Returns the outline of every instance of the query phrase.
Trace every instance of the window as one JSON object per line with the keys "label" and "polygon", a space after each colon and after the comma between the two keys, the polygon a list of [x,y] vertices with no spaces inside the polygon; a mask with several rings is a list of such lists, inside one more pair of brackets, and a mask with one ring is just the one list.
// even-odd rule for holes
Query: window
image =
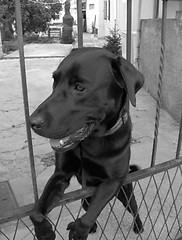
{"label": "window", "polygon": [[105,1],[107,0],[105,0],[104,3],[104,19],[106,20],[110,20],[110,0]]}
{"label": "window", "polygon": [[89,10],[90,10],[94,9],[94,4],[89,4]]}
{"label": "window", "polygon": [[107,20],[107,1],[104,1],[104,19]]}
{"label": "window", "polygon": [[108,0],[108,20],[110,20],[110,0]]}

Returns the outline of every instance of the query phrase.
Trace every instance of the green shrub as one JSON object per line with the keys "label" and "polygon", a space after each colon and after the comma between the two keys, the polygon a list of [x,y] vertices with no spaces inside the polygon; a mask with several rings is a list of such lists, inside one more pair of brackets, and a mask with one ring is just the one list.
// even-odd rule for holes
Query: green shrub
{"label": "green shrub", "polygon": [[32,34],[28,33],[24,35],[24,41],[27,43],[38,42],[39,36],[38,34]]}
{"label": "green shrub", "polygon": [[66,25],[65,25],[62,30],[62,40],[61,38],[62,41],[61,42],[66,44],[70,44],[73,43],[74,40],[72,34],[72,30],[73,32],[72,28]]}
{"label": "green shrub", "polygon": [[40,37],[38,34],[32,33],[26,33],[24,36],[24,42],[25,44],[36,43],[53,43],[58,42],[53,38],[45,36]]}
{"label": "green shrub", "polygon": [[3,41],[2,46],[3,53],[7,53],[6,54],[16,50],[18,49],[18,41],[16,40],[13,40],[9,41]]}
{"label": "green shrub", "polygon": [[110,35],[106,36],[106,43],[103,47],[108,50],[117,55],[122,55],[122,50],[121,35],[120,36],[119,31],[116,27],[116,24],[113,29],[110,29]]}
{"label": "green shrub", "polygon": [[8,41],[12,39],[13,37],[13,36],[9,30],[4,30],[4,32],[2,32],[2,40],[4,41]]}
{"label": "green shrub", "polygon": [[[29,35],[24,36],[24,44],[35,43],[41,43],[39,44],[48,43],[54,43],[57,41],[53,38],[43,37],[39,37],[38,35],[32,34],[34,35],[29,34]],[[18,40],[16,39],[12,39],[14,40],[7,41],[3,41],[2,43],[2,47],[3,53],[7,54],[12,52],[18,50]]]}

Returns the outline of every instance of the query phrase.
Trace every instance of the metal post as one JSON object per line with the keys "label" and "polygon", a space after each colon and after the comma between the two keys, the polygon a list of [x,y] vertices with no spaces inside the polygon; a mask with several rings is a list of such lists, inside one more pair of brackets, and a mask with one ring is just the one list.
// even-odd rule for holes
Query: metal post
{"label": "metal post", "polygon": [[0,21],[0,60],[3,56],[2,44],[1,31],[2,27],[2,23]]}
{"label": "metal post", "polygon": [[83,22],[82,7],[82,0],[77,0],[77,19],[78,35],[78,47],[83,47]]}
{"label": "metal post", "polygon": [[131,34],[132,26],[131,28],[132,24],[132,0],[127,0],[127,47],[126,58],[130,63],[131,61]]}
{"label": "metal post", "polygon": [[155,0],[154,3],[154,14],[153,18],[156,19],[158,19],[159,15],[159,0]]}
{"label": "metal post", "polygon": [[163,77],[164,65],[164,60],[165,46],[166,28],[167,9],[167,1],[169,0],[163,0],[163,13],[162,17],[161,36],[161,46],[160,57],[159,76],[158,88],[157,97],[156,115],[155,122],[154,137],[152,155],[151,162],[151,166],[152,168],[155,164],[157,148],[158,140],[158,134],[160,115],[161,102],[162,88]]}
{"label": "metal post", "polygon": [[29,154],[31,168],[32,180],[34,194],[34,198],[36,202],[38,199],[38,193],[36,177],[35,167],[33,151],[32,139],[31,132],[30,128],[28,124],[29,116],[29,111],[28,98],[27,87],[26,76],[25,65],[24,52],[23,43],[22,24],[21,11],[20,0],[15,0],[16,21],[17,25],[18,42],[19,46],[20,65],[21,71],[22,89],[23,95],[24,109],[25,115],[26,129],[28,142]]}
{"label": "metal post", "polygon": [[179,132],[178,141],[176,153],[176,158],[177,160],[180,156],[180,154],[182,139],[182,115],[181,113],[181,118]]}

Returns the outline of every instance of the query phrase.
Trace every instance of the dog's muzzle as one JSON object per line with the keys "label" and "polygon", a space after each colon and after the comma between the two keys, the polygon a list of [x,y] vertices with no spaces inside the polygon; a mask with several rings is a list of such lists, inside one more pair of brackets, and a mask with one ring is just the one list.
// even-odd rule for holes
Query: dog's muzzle
{"label": "dog's muzzle", "polygon": [[73,149],[76,145],[87,137],[92,133],[95,128],[95,127],[97,124],[97,122],[91,122],[93,123],[88,123],[84,125],[84,126],[74,133],[61,139],[50,139],[50,143],[52,148],[56,151],[63,152]]}

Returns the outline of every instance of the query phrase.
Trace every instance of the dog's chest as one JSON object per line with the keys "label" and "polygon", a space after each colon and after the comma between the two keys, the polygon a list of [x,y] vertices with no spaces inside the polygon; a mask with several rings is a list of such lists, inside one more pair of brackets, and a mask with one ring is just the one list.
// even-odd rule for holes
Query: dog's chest
{"label": "dog's chest", "polygon": [[[79,180],[80,183],[81,181],[83,171],[86,182],[90,185],[97,185],[104,181],[105,179],[112,178],[119,178],[123,175],[123,171],[125,171],[125,166],[123,166],[122,161],[122,157],[117,155],[112,151],[110,151],[111,149],[108,151],[104,151],[104,147],[100,146],[92,148],[91,146],[87,144],[86,147],[82,146],[81,149],[77,148],[77,151],[74,151],[77,159],[79,158],[80,165],[76,175]],[[107,150],[109,149],[108,147]]]}

